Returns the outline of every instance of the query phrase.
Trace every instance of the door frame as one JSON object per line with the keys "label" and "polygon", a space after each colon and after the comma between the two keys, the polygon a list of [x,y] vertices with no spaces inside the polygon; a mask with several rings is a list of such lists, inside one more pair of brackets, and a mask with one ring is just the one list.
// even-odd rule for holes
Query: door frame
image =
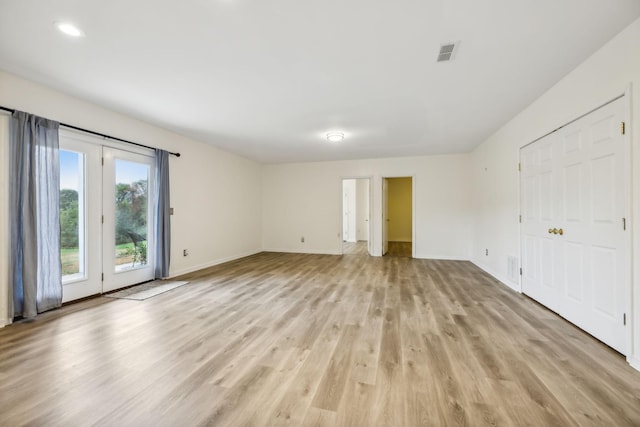
{"label": "door frame", "polygon": [[340,197],[339,202],[339,216],[340,220],[339,222],[340,226],[339,241],[340,244],[338,254],[343,256],[343,234],[344,230],[343,200],[344,197],[343,192],[343,184],[345,180],[350,180],[367,179],[369,182],[369,195],[368,199],[369,211],[368,226],[369,230],[368,249],[368,255],[373,256],[374,241],[372,220],[373,202],[373,176],[368,176],[364,175],[362,176],[341,176],[339,180],[339,193]]}
{"label": "door frame", "polygon": [[[624,305],[627,315],[626,334],[626,361],[633,366],[635,362],[640,363],[633,355],[634,340],[633,333],[635,317],[633,298],[633,263],[632,254],[634,227],[632,217],[633,198],[632,193],[632,176],[631,135],[630,127],[631,123],[632,99],[631,83],[629,83],[623,92],[613,97],[609,100],[567,122],[551,131],[523,145],[518,148],[518,166],[522,161],[522,149],[533,144],[566,126],[620,99],[624,106],[623,117],[627,128],[622,137],[623,145],[624,183],[624,203],[623,210],[626,220],[627,233],[623,244],[624,250],[624,265],[623,278],[624,293],[628,298]],[[521,221],[518,225],[519,240],[518,245],[520,267],[522,267],[522,256],[523,234]],[[523,197],[521,183],[522,178],[519,170],[518,175],[518,186],[519,212],[523,212]],[[520,275],[518,292],[523,293],[522,284],[522,275]],[[634,367],[640,370],[640,365]]]}
{"label": "door frame", "polygon": [[[626,360],[633,365],[634,359],[634,342],[633,333],[636,321],[636,313],[634,312],[633,293],[633,236],[634,232],[633,209],[633,196],[632,192],[633,184],[632,164],[633,164],[631,145],[632,145],[631,133],[632,111],[632,86],[630,82],[625,88],[623,101],[625,105],[623,115],[625,124],[628,128],[623,136],[624,168],[624,180],[625,184],[624,193],[624,212],[627,219],[628,235],[625,242],[625,281],[627,300],[625,310],[628,315],[627,340],[626,344],[627,348]],[[636,369],[640,370],[640,365],[634,365]],[[639,362],[636,358],[635,362]]]}
{"label": "door frame", "polygon": [[[380,190],[382,194],[383,190],[384,180],[386,179],[403,178],[411,178],[412,186],[412,254],[412,258],[416,258],[416,173],[412,174],[392,175],[381,175]],[[382,230],[384,218],[385,206],[384,207],[381,202],[381,210],[380,215],[381,221],[380,235],[382,236]],[[388,199],[387,202],[388,205]],[[382,246],[381,249],[382,252]]]}
{"label": "door frame", "polygon": [[381,234],[381,256],[385,256],[388,251],[388,198],[389,194],[388,190],[389,184],[387,178],[382,177],[381,180]]}

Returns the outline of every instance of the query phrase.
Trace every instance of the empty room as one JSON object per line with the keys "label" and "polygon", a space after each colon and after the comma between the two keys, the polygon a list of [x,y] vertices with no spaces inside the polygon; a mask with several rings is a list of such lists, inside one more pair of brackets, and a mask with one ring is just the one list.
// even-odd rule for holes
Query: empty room
{"label": "empty room", "polygon": [[640,426],[640,226],[640,114],[640,0],[625,0],[356,2],[211,0],[159,1],[0,0],[0,426],[547,426]]}

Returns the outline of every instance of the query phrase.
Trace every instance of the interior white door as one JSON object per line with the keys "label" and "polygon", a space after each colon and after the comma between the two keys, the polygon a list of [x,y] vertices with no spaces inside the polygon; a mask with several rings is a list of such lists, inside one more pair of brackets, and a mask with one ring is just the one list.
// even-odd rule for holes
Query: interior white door
{"label": "interior white door", "polygon": [[104,164],[103,171],[103,271],[104,275],[103,292],[150,280],[154,277],[153,261],[154,255],[152,200],[151,196],[154,188],[153,158],[141,154],[105,147],[103,151]]}
{"label": "interior white door", "polygon": [[555,253],[555,246],[551,235],[547,231],[553,227],[556,216],[555,209],[556,188],[553,172],[553,152],[555,136],[551,136],[521,149],[521,190],[522,200],[521,207],[523,220],[521,229],[523,274],[522,281],[523,292],[557,312],[558,290],[554,276],[557,268],[554,261],[558,258]]}
{"label": "interior white door", "polygon": [[349,234],[349,215],[348,208],[349,204],[348,195],[346,188],[346,181],[343,181],[343,201],[342,205],[343,213],[343,231],[342,238],[343,242],[347,242]]}
{"label": "interior white door", "polygon": [[88,144],[73,133],[60,131],[60,208],[63,303],[97,294],[102,292],[101,273],[101,229],[100,224],[101,198],[91,196],[99,193],[101,186],[101,149],[99,145]]}
{"label": "interior white door", "polygon": [[368,246],[368,254],[373,256],[373,236],[374,236],[372,228],[371,210],[372,200],[372,193],[373,195],[372,186],[372,180],[368,178],[366,181],[367,194],[366,195],[367,204],[366,209],[366,225],[368,228],[367,234]]}
{"label": "interior white door", "polygon": [[624,354],[626,347],[626,337],[623,317],[626,285],[626,239],[629,234],[625,229],[625,193],[624,140],[620,126],[624,116],[624,102],[619,100],[604,107],[563,129],[559,136],[560,182],[559,228],[564,232],[556,237],[562,262],[557,281],[563,291],[561,298],[562,311],[568,319]]}
{"label": "interior white door", "polygon": [[628,247],[629,231],[625,229],[626,186],[624,160],[624,139],[620,130],[620,124],[624,116],[624,102],[620,99],[607,105],[535,143],[521,149],[521,185],[523,221],[521,231],[523,270],[522,286],[525,293],[622,353],[626,353],[626,339],[624,314],[629,275]]}

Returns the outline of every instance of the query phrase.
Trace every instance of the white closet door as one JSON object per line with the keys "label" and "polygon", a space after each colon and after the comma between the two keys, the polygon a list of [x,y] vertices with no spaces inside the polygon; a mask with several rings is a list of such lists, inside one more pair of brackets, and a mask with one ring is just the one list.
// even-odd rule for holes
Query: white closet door
{"label": "white closet door", "polygon": [[522,173],[521,182],[523,218],[522,231],[523,276],[522,291],[622,353],[626,353],[626,335],[623,320],[629,275],[628,246],[629,231],[623,228],[626,194],[624,155],[624,139],[620,129],[624,111],[624,101],[618,100],[601,108],[551,135],[521,150]]}
{"label": "white closet door", "polygon": [[554,208],[557,197],[553,171],[553,138],[548,138],[523,148],[521,152],[521,159],[522,229],[522,261],[523,273],[522,282],[523,292],[556,312],[559,291],[557,286],[555,261],[558,257],[552,236],[548,231],[554,225],[556,215]]}
{"label": "white closet door", "polygon": [[625,253],[627,232],[623,227],[625,204],[624,141],[620,128],[623,115],[623,102],[619,100],[600,109],[563,129],[560,136],[561,160],[560,174],[562,185],[559,225],[564,234],[555,238],[564,259],[559,279],[563,290],[560,303],[563,316],[624,354],[625,346],[624,305],[626,258]]}

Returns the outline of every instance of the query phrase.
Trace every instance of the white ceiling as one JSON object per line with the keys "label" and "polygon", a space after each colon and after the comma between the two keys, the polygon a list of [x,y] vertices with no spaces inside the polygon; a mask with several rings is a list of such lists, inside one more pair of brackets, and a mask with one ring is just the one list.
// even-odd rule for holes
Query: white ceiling
{"label": "white ceiling", "polygon": [[[466,152],[472,149],[640,15],[640,0],[120,0],[0,0],[0,68],[90,101],[261,162],[278,162],[386,157]],[[86,32],[86,38],[72,39],[57,32],[54,21],[71,20]],[[461,41],[453,63],[435,63],[440,45],[452,41]],[[343,130],[347,137],[340,144],[329,144],[323,136],[330,130]]]}

